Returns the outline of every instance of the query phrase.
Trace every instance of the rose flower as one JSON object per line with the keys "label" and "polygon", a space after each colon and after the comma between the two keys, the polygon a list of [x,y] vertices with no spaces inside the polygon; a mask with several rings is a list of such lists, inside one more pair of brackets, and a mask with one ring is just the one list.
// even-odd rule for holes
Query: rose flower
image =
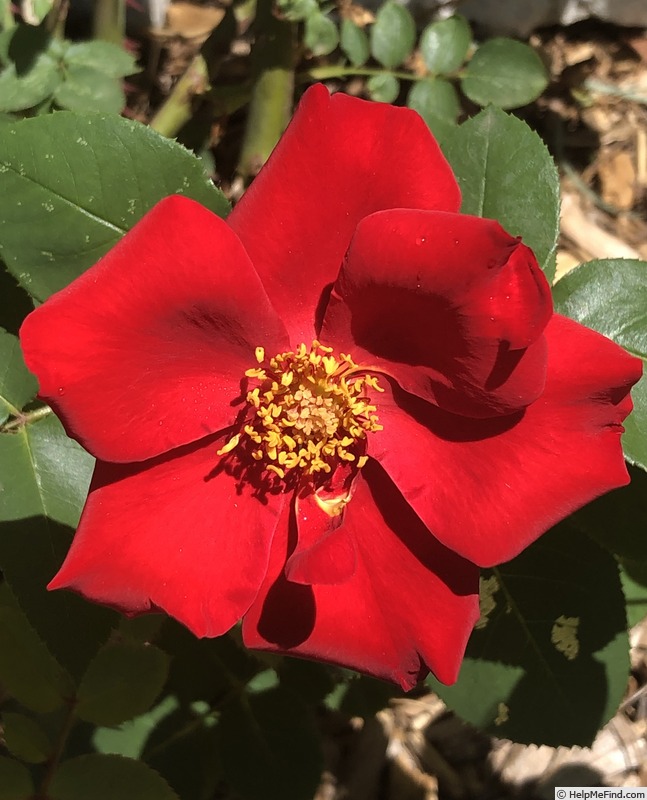
{"label": "rose flower", "polygon": [[84,513],[69,554],[49,588],[68,588],[131,615],[161,608],[200,636],[220,636],[241,620],[246,645],[336,663],[411,687],[430,670],[443,682],[454,682],[478,611],[478,568],[510,560],[556,522],[601,493],[628,482],[620,444],[622,422],[632,407],[628,389],[640,376],[641,363],[601,335],[553,313],[549,286],[530,249],[490,220],[459,214],[460,194],[451,170],[421,118],[413,111],[336,95],[317,85],[306,92],[292,122],[272,156],[226,222],[186,197],[174,196],[160,202],[96,265],[32,313],[20,331],[27,363],[40,380],[40,396],[52,404],[69,433],[98,458]]}

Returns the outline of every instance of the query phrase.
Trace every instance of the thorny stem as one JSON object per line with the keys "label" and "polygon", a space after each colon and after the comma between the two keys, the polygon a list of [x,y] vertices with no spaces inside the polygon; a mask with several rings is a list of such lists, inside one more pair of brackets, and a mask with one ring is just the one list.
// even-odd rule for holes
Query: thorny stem
{"label": "thorny stem", "polygon": [[177,82],[168,98],[154,116],[150,123],[150,128],[167,137],[175,136],[180,129],[190,120],[193,114],[193,98],[203,95],[209,89],[209,78],[207,65],[202,54],[198,53],[193,60],[184,74]]}
{"label": "thorny stem", "polygon": [[64,38],[65,23],[69,8],[69,0],[56,0],[53,4],[52,8],[47,17],[46,24],[47,29],[55,38],[62,39]]}
{"label": "thorny stem", "polygon": [[10,419],[0,426],[0,432],[5,433],[19,430],[29,424],[36,422],[52,413],[52,409],[48,406],[42,406],[32,411],[24,412],[16,412]]}
{"label": "thorny stem", "polygon": [[76,700],[69,700],[65,717],[57,739],[47,764],[46,770],[37,792],[31,800],[48,800],[48,791],[64,752],[67,741],[76,719],[75,713],[76,707]]}
{"label": "thorny stem", "polygon": [[257,3],[256,30],[256,39],[252,52],[254,75],[254,83],[244,137],[237,172],[245,178],[254,177],[267,159],[286,127],[292,110],[294,83],[294,24],[277,18],[272,12],[272,0],[261,0]]}
{"label": "thorny stem", "polygon": [[125,38],[126,20],[126,15],[125,0],[95,0],[93,23],[93,32],[95,38],[122,46]]}
{"label": "thorny stem", "polygon": [[[320,67],[316,67],[306,70],[298,75],[299,82],[310,80],[327,80],[333,78],[341,78],[349,76],[359,76],[370,77],[379,76],[387,74],[399,80],[417,82],[429,80],[435,76],[427,74],[423,75],[407,72],[386,70],[382,68],[359,67],[355,67],[351,65],[328,65]],[[462,73],[458,72],[448,76],[454,78],[460,78]]]}

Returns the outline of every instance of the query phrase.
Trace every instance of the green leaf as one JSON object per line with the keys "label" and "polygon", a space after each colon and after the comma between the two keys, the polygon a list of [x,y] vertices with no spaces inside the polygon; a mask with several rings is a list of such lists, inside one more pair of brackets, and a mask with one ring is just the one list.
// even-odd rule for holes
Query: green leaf
{"label": "green leaf", "polygon": [[[147,764],[159,772],[176,792],[187,800],[212,800],[219,795],[218,786],[223,780],[222,768],[213,716],[205,713],[186,708],[177,708],[173,713],[167,716],[155,727],[146,743],[143,758]],[[178,736],[178,731],[184,731],[183,736]]]}
{"label": "green leaf", "polygon": [[[1,326],[0,331],[4,330],[13,334],[17,335],[25,316],[33,310],[34,306],[30,297],[11,274],[6,269],[4,265],[0,260],[0,316]],[[2,356],[0,356],[0,363],[2,363]]]}
{"label": "green leaf", "polygon": [[48,792],[48,800],[137,800],[180,800],[160,775],[141,762],[114,755],[93,754],[78,757],[62,763],[56,772]]}
{"label": "green leaf", "polygon": [[565,746],[590,744],[601,727],[613,716],[623,695],[628,673],[628,642],[622,590],[615,559],[567,523],[562,523],[509,563],[484,574],[482,585],[481,618],[468,644],[467,655],[456,686],[446,687],[431,681],[442,698],[463,718],[495,735],[526,743],[530,742]]}
{"label": "green leaf", "polygon": [[455,124],[460,112],[460,103],[456,91],[451,83],[441,78],[431,78],[414,83],[408,95],[407,106],[420,114],[432,131],[437,122]]}
{"label": "green leaf", "polygon": [[299,695],[305,702],[313,705],[322,701],[333,689],[335,685],[335,680],[330,666],[311,661],[287,657],[279,663],[278,669],[281,685],[285,688]]}
{"label": "green leaf", "polygon": [[172,656],[170,672],[167,690],[175,695],[185,704],[207,697],[223,696],[229,692],[235,684],[247,682],[258,670],[258,662],[250,652],[238,647],[229,634],[213,639],[198,639],[185,628],[171,619],[167,619],[162,629],[159,643],[162,648]]}
{"label": "green leaf", "polygon": [[33,26],[20,23],[13,28],[0,33],[0,60],[5,66],[0,72],[0,111],[21,111],[35,106],[50,98],[61,78],[56,57],[56,50],[44,26]]}
{"label": "green leaf", "polygon": [[420,51],[427,68],[435,75],[448,75],[459,69],[465,60],[471,43],[471,29],[465,18],[459,15],[433,22],[423,30],[420,40]]}
{"label": "green leaf", "polygon": [[[647,262],[636,260],[605,259],[588,262],[564,276],[555,286],[553,294],[556,308],[559,312],[608,337],[645,362],[647,357]],[[625,455],[630,462],[647,471],[647,376],[643,376],[631,391],[635,409],[624,423],[623,447]]]}
{"label": "green leaf", "polygon": [[19,74],[26,72],[36,59],[38,55],[48,49],[51,44],[51,38],[45,26],[35,26],[19,23],[13,27],[0,31],[0,62],[4,64],[15,63]]}
{"label": "green leaf", "polygon": [[464,94],[474,102],[484,106],[491,103],[505,109],[520,107],[534,101],[544,90],[550,81],[547,69],[535,51],[524,43],[505,38],[493,38],[481,45],[466,67],[461,83]]}
{"label": "green leaf", "polygon": [[388,0],[379,10],[370,32],[371,53],[376,60],[387,68],[394,68],[403,62],[411,53],[414,46],[416,34],[415,23],[409,11],[403,6],[392,0]]}
{"label": "green leaf", "polygon": [[150,643],[157,637],[163,624],[166,619],[166,615],[162,613],[148,613],[143,615],[134,617],[122,617],[120,620],[117,635],[125,640],[143,643]]}
{"label": "green leaf", "polygon": [[72,111],[110,113],[120,113],[125,104],[125,96],[120,80],[89,66],[73,64],[66,69],[65,80],[57,88],[54,94],[54,100],[58,106]]}
{"label": "green leaf", "polygon": [[[630,259],[610,258],[583,264],[564,276],[553,288],[553,297],[557,311],[607,336],[643,361],[647,361],[647,262]],[[647,471],[647,375],[643,376],[631,391],[635,409],[625,421],[625,432],[622,438],[622,444],[628,461]]]}
{"label": "green leaf", "polygon": [[142,714],[150,709],[163,687],[168,675],[169,657],[155,646],[128,642],[110,643],[102,648],[89,666],[78,689],[76,714],[80,718],[98,725],[109,726],[118,724]]}
{"label": "green leaf", "polygon": [[199,161],[181,146],[138,123],[113,116],[61,112],[0,126],[0,251],[8,268],[31,294],[41,300],[66,285],[99,259],[160,199],[172,193],[186,194],[223,217],[228,211],[227,201],[208,178]]}
{"label": "green leaf", "polygon": [[623,558],[621,562],[621,581],[626,603],[628,625],[632,627],[642,621],[647,615],[647,567],[645,562],[633,562]]}
{"label": "green leaf", "polygon": [[91,41],[70,44],[65,51],[64,60],[67,65],[83,66],[102,73],[113,78],[121,78],[139,72],[135,58],[118,45],[105,41],[95,40]]}
{"label": "green leaf", "polygon": [[358,26],[349,19],[343,19],[341,25],[341,33],[340,42],[342,50],[354,67],[359,67],[364,65],[369,58],[370,52],[368,37],[364,29]]}
{"label": "green leaf", "polygon": [[156,729],[161,721],[167,719],[178,710],[179,704],[176,697],[167,695],[161,702],[144,714],[139,716],[116,727],[97,727],[92,737],[92,744],[99,753],[122,755],[131,758],[139,759],[151,735]]}
{"label": "green leaf", "polygon": [[498,220],[511,235],[522,236],[525,243],[532,248],[549,281],[553,280],[555,268],[555,254],[559,229],[559,177],[554,163],[541,138],[520,120],[497,109],[490,107],[458,127],[454,135],[443,141],[444,149],[458,180],[463,196],[462,212]]}
{"label": "green leaf", "polygon": [[306,20],[309,16],[319,13],[319,5],[317,0],[277,0],[277,7],[280,12],[281,17],[290,21],[301,21]]}
{"label": "green leaf", "polygon": [[322,765],[321,744],[310,709],[298,697],[281,686],[265,692],[236,698],[224,706],[216,729],[225,776],[235,792],[250,800],[304,800],[313,796],[320,780]]}
{"label": "green leaf", "polygon": [[20,763],[12,759],[0,755],[0,800],[29,800],[33,797],[34,789],[30,775],[27,769]]}
{"label": "green leaf", "polygon": [[52,748],[47,735],[39,724],[31,718],[23,714],[10,712],[3,712],[2,716],[3,738],[10,753],[23,761],[30,763],[42,763],[47,760],[51,753]]}
{"label": "green leaf", "polygon": [[17,414],[35,395],[38,388],[36,378],[26,369],[18,338],[0,329],[0,426],[7,420],[9,416]]}
{"label": "green leaf", "polygon": [[314,57],[327,55],[333,51],[337,46],[339,42],[339,33],[335,24],[330,18],[321,13],[316,13],[307,17],[305,21],[304,44]]}
{"label": "green leaf", "polygon": [[0,472],[3,476],[4,490],[0,495],[0,522],[42,515],[72,527],[76,526],[87,492],[94,461],[77,443],[66,436],[60,423],[54,414],[50,414],[39,421],[23,425],[14,432],[0,434]]}
{"label": "green leaf", "polygon": [[402,694],[401,690],[395,685],[364,675],[358,675],[347,683],[347,688],[340,700],[339,709],[344,713],[350,716],[356,716],[367,717],[372,716],[387,706],[391,698]]}
{"label": "green leaf", "polygon": [[60,708],[66,696],[70,695],[73,689],[69,677],[48,651],[20,609],[4,606],[0,608],[0,640],[2,644],[0,651],[0,681],[7,692],[24,706],[38,713],[46,713]]}
{"label": "green leaf", "polygon": [[372,100],[378,102],[391,103],[395,101],[399,93],[400,87],[400,83],[393,75],[387,74],[381,74],[370,77],[367,83],[367,90]]}
{"label": "green leaf", "polygon": [[0,111],[7,112],[13,112],[25,110],[33,107],[51,97],[61,81],[61,76],[57,64],[48,53],[41,53],[25,72],[18,73],[15,64],[11,63],[0,72]]}
{"label": "green leaf", "polygon": [[60,663],[76,675],[82,672],[111,629],[115,615],[108,610],[90,605],[79,597],[68,592],[47,593],[46,586],[58,569],[67,551],[85,499],[94,460],[75,442],[66,436],[60,423],[52,413],[38,421],[26,424],[11,433],[0,433],[0,473],[5,490],[0,495],[0,564],[23,609],[38,632]]}
{"label": "green leaf", "polygon": [[55,0],[21,0],[20,4],[21,14],[24,20],[31,25],[38,25],[41,23],[52,8]]}
{"label": "green leaf", "polygon": [[630,484],[610,492],[588,504],[570,517],[574,524],[592,537],[609,552],[618,556],[636,561],[647,561],[647,538],[645,534],[647,527],[647,474],[642,469],[629,465]]}

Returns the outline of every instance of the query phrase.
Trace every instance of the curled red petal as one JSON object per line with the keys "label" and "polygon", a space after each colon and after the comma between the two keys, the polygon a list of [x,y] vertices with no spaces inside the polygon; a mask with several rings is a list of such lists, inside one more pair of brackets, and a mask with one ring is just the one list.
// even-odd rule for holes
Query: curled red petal
{"label": "curled red petal", "polygon": [[340,350],[351,353],[355,361],[381,370],[394,377],[402,388],[455,413],[478,417],[489,417],[519,409],[534,401],[543,392],[547,351],[542,334],[552,312],[551,290],[531,251],[492,220],[442,212],[392,210],[374,214],[360,222],[326,309],[321,336],[322,340]]}
{"label": "curled red petal", "polygon": [[293,344],[311,341],[315,333],[315,311],[322,301],[322,293],[335,279],[355,227],[362,218],[378,210],[393,208],[419,208],[458,211],[461,196],[450,168],[423,120],[413,111],[384,104],[366,102],[340,93],[331,97],[325,87],[317,84],[305,93],[286,132],[268,161],[227,220],[243,241],[273,303],[289,330]]}
{"label": "curled red petal", "polygon": [[251,487],[240,484],[218,465],[216,437],[212,437],[142,464],[126,465],[98,462],[82,518],[67,558],[48,588],[54,589],[68,588],[90,599],[132,615],[160,608],[183,623],[198,636],[216,636],[225,632],[241,618],[256,596],[267,567],[272,538],[285,495],[267,495],[261,500],[253,495]]}
{"label": "curled red petal", "polygon": [[272,308],[249,259],[237,237],[222,220],[192,200],[175,195],[158,203],[100,262],[28,316],[20,332],[26,363],[39,379],[41,396],[53,405],[69,433],[100,459],[119,462],[144,460],[193,441],[233,423],[236,412],[231,403],[240,392],[240,382],[246,369],[256,366],[255,347],[264,346],[271,352],[280,352],[287,342],[285,329]]}
{"label": "curled red petal", "polygon": [[355,491],[345,510],[343,527],[353,539],[357,550],[357,565],[353,576],[340,585],[301,585],[287,580],[284,570],[286,557],[294,546],[296,532],[286,510],[276,533],[266,580],[243,622],[243,637],[248,646],[332,662],[396,682],[409,689],[431,669],[442,682],[451,683],[456,679],[468,637],[478,617],[478,569],[441,545],[421,523],[377,464],[369,462],[356,480]]}
{"label": "curled red petal", "polygon": [[331,585],[343,583],[352,577],[356,569],[357,555],[353,538],[343,524],[343,507],[334,507],[329,514],[318,502],[315,494],[309,493],[296,498],[295,505],[297,540],[295,547],[287,562],[285,570],[286,576],[291,582],[305,584],[327,584]]}
{"label": "curled red petal", "polygon": [[369,453],[380,462],[414,510],[440,541],[464,557],[486,567],[510,560],[550,527],[602,493],[629,482],[621,448],[622,423],[632,406],[629,389],[641,377],[641,362],[604,337],[568,319],[555,314],[546,331],[549,349],[548,374],[545,393],[524,411],[494,419],[481,420],[455,416],[396,389],[382,395],[379,410],[383,430],[369,437]]}

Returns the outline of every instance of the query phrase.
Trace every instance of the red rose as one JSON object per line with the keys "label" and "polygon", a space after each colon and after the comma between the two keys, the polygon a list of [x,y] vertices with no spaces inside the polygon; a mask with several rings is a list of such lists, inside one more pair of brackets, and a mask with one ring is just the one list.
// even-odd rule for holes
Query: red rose
{"label": "red rose", "polygon": [[510,560],[550,526],[597,495],[628,482],[619,439],[630,406],[629,387],[640,377],[641,363],[598,334],[552,312],[550,289],[530,250],[493,221],[458,214],[460,195],[453,175],[422,120],[412,111],[329,94],[321,85],[308,90],[282,142],[226,223],[186,197],[169,197],[158,204],[99,263],[29,316],[21,332],[27,363],[40,379],[40,394],[53,405],[69,432],[99,459],[73,547],[50,588],[67,587],[131,615],[161,607],[200,636],[218,636],[241,620],[247,645],[335,662],[411,686],[430,669],[445,683],[455,680],[467,640],[478,615],[478,566]]}

